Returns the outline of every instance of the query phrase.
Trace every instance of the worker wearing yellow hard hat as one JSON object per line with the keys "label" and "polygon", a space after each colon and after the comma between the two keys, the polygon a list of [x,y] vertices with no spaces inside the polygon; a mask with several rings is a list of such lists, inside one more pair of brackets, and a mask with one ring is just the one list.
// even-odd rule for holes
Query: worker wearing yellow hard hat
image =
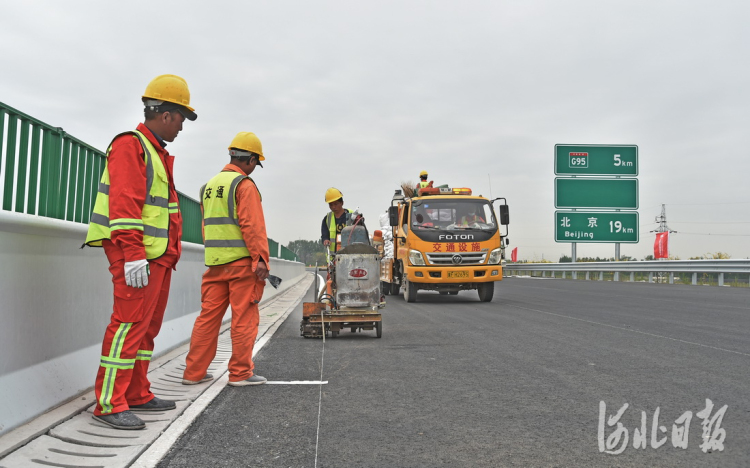
{"label": "worker wearing yellow hard hat", "polygon": [[207,371],[216,353],[216,344],[224,315],[229,304],[233,304],[231,328],[232,355],[228,365],[230,386],[263,385],[267,379],[255,373],[252,357],[254,345],[258,331],[259,315],[258,304],[262,298],[266,279],[270,275],[269,250],[261,195],[251,175],[264,157],[260,140],[253,132],[239,132],[229,145],[230,162],[201,188],[200,197],[203,217],[204,255],[207,271],[203,274],[201,288],[202,308],[193,328],[182,381],[183,385],[193,385],[212,380],[213,376]]}
{"label": "worker wearing yellow hard hat", "polygon": [[146,107],[145,112],[148,116],[149,113],[161,113],[169,111],[176,111],[190,121],[195,121],[197,117],[194,108],[190,107],[190,94],[187,84],[183,78],[175,75],[160,75],[151,81],[148,85],[142,97],[143,102]]}
{"label": "worker wearing yellow hard hat", "polygon": [[233,139],[228,148],[230,156],[235,158],[256,156],[257,163],[261,168],[263,167],[261,161],[265,160],[263,154],[261,142],[255,134],[251,132],[239,132]]}
{"label": "worker wearing yellow hard hat", "polygon": [[102,353],[94,388],[96,401],[92,417],[116,429],[132,430],[145,428],[145,423],[134,413],[141,412],[160,412],[176,409],[176,402],[156,397],[151,390],[147,375],[156,337],[161,327],[169,294],[171,275],[181,255],[182,220],[177,193],[172,175],[174,159],[166,149],[167,142],[173,142],[182,129],[185,120],[194,120],[198,117],[190,103],[190,93],[185,79],[174,75],[161,75],[151,80],[141,98],[144,105],[145,121],[132,130],[117,135],[109,146],[104,170],[101,177],[85,243],[90,246],[103,248],[108,260],[114,291],[113,312],[104,334]]}
{"label": "worker wearing yellow hard hat", "polygon": [[335,252],[336,240],[338,235],[346,224],[347,216],[350,211],[344,208],[344,202],[342,192],[336,188],[330,186],[325,193],[325,202],[329,205],[330,211],[323,219],[321,227],[321,238],[322,242],[331,252]]}
{"label": "worker wearing yellow hard hat", "polygon": [[429,187],[433,186],[431,182],[427,182],[428,176],[428,172],[426,171],[421,171],[419,175],[421,181],[417,184],[416,189],[416,194],[418,195],[420,189]]}

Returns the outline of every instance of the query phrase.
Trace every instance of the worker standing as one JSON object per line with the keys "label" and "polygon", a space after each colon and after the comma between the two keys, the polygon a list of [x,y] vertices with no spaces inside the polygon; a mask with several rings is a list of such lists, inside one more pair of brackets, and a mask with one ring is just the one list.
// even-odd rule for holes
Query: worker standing
{"label": "worker standing", "polygon": [[183,127],[184,119],[195,121],[197,116],[190,104],[190,95],[186,81],[176,75],[160,75],[149,83],[143,96],[145,121],[132,131],[117,135],[108,148],[107,159],[90,222],[85,245],[103,247],[110,265],[114,290],[113,312],[103,340],[101,358],[95,384],[96,403],[93,418],[117,429],[143,429],[145,424],[134,412],[164,411],[176,408],[174,402],[158,398],[151,391],[147,373],[154,347],[154,339],[160,330],[169,294],[171,274],[181,255],[182,220],[173,178],[173,158],[166,149],[167,142],[173,142]]}
{"label": "worker standing", "polygon": [[346,223],[347,219],[347,215],[350,211],[344,208],[343,194],[338,189],[331,187],[325,192],[325,200],[331,210],[323,219],[321,227],[321,239],[324,246],[328,247],[330,253],[336,251],[337,234],[340,234]]}
{"label": "worker standing", "polygon": [[252,132],[239,132],[229,146],[230,162],[201,188],[200,197],[203,216],[203,231],[207,271],[203,275],[201,290],[202,303],[201,312],[194,325],[182,383],[192,385],[211,380],[213,376],[206,372],[216,353],[219,333],[223,317],[230,303],[232,308],[231,336],[232,342],[232,354],[228,365],[230,386],[263,385],[267,379],[254,373],[252,355],[259,324],[259,311],[258,304],[262,297],[266,279],[269,274],[269,253],[264,216],[261,204],[262,197],[254,181],[249,176],[264,159],[260,140]]}

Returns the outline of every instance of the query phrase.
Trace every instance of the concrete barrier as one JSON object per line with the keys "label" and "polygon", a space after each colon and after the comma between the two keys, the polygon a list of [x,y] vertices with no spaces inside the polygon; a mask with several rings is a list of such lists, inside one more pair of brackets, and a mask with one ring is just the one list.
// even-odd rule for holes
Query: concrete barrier
{"label": "concrete barrier", "polygon": [[[112,310],[112,286],[107,261],[102,249],[91,248],[79,249],[86,235],[87,225],[16,213],[0,212],[0,339],[0,435],[90,389],[93,385],[101,352],[101,341]],[[189,340],[193,324],[200,310],[200,282],[204,271],[203,246],[183,242],[183,255],[173,275],[169,302],[161,331],[156,340],[154,357],[161,355]],[[271,271],[284,280],[278,291],[266,285],[263,301],[290,287],[305,276],[304,264],[280,259],[271,259]]]}

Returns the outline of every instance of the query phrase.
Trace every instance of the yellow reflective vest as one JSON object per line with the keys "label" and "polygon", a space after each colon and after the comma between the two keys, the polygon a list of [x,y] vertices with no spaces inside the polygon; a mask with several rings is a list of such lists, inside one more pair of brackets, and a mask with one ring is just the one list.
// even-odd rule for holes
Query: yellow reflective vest
{"label": "yellow reflective vest", "polygon": [[205,185],[201,189],[200,194],[203,213],[205,260],[206,267],[227,264],[243,258],[251,257],[250,253],[243,238],[238,219],[236,203],[236,187],[245,178],[253,180],[249,177],[233,171],[224,171],[215,176]]}
{"label": "yellow reflective vest", "polygon": [[[329,235],[330,243],[328,247],[330,252],[335,252],[335,248],[337,243],[337,231],[336,218],[333,212],[329,212],[326,219],[326,223],[329,227]],[[343,211],[346,213],[351,213],[347,208]]]}
{"label": "yellow reflective vest", "polygon": [[[132,135],[138,139],[144,151],[144,158],[146,166],[146,180],[147,196],[142,210],[141,219],[110,219],[109,212],[109,198],[110,178],[108,168],[106,164],[98,187],[98,191],[93,211],[91,216],[85,244],[94,247],[101,247],[103,239],[111,239],[111,231],[129,229],[143,231],[143,241],[147,259],[151,260],[160,257],[167,251],[168,243],[169,215],[179,211],[178,203],[169,203],[169,193],[168,176],[162,161],[153,145],[145,135],[136,130],[122,133],[114,138],[124,135]],[[110,145],[106,155],[112,150]]]}

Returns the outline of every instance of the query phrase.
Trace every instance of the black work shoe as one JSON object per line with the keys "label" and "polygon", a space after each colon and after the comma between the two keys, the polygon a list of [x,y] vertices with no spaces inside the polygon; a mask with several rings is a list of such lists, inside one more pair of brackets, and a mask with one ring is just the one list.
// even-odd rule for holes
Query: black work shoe
{"label": "black work shoe", "polygon": [[203,377],[203,378],[197,381],[192,381],[187,379],[183,379],[182,382],[183,385],[194,385],[206,382],[213,380],[213,378],[212,374],[208,373]]}
{"label": "black work shoe", "polygon": [[153,399],[146,403],[139,405],[131,405],[129,410],[136,412],[154,412],[158,411],[171,410],[176,408],[176,405],[174,401],[164,400],[159,398],[155,396]]}
{"label": "black work shoe", "polygon": [[104,415],[93,415],[92,418],[116,429],[127,430],[139,430],[145,428],[145,423],[137,416],[130,411],[127,410],[122,412]]}

